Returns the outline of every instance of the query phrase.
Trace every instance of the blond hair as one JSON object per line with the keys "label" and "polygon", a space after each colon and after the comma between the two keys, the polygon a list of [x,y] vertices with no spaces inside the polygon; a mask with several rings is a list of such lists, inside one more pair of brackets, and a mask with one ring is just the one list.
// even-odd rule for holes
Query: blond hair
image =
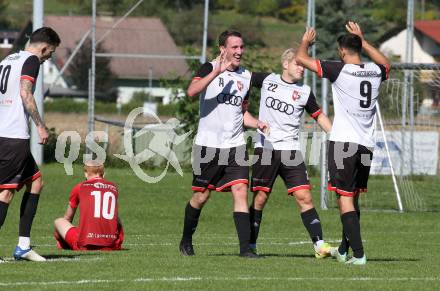
{"label": "blond hair", "polygon": [[295,51],[293,48],[288,48],[290,49],[285,50],[281,56],[281,64],[283,64],[286,60],[289,64],[292,60],[294,60],[296,52]]}
{"label": "blond hair", "polygon": [[84,161],[84,172],[88,174],[89,175],[98,175],[102,177],[103,177],[104,173],[104,166],[103,162],[102,162],[95,160]]}

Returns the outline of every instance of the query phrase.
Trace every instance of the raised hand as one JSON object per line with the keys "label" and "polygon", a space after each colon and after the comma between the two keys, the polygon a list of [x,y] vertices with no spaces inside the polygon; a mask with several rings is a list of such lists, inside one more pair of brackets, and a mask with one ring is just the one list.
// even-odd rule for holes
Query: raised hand
{"label": "raised hand", "polygon": [[359,25],[355,22],[349,21],[345,26],[348,32],[359,36],[363,41],[364,39],[363,33]]}
{"label": "raised hand", "polygon": [[304,42],[308,44],[308,45],[312,45],[315,41],[316,36],[316,32],[314,28],[310,27],[307,27],[305,32],[302,38],[302,42]]}
{"label": "raised hand", "polygon": [[215,71],[219,74],[223,73],[232,63],[232,61],[226,59],[226,51],[222,50],[220,54],[216,59],[214,71]]}

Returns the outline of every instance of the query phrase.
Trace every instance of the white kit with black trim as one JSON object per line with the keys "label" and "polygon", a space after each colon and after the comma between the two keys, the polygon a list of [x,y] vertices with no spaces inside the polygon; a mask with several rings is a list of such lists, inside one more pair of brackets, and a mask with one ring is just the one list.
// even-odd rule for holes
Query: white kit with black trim
{"label": "white kit with black trim", "polygon": [[283,80],[279,74],[252,73],[252,86],[261,88],[261,97],[259,111],[259,120],[265,122],[271,127],[268,135],[264,135],[260,133],[255,146],[256,148],[261,147],[279,150],[300,150],[299,133],[300,129],[301,117],[305,110],[315,119],[321,112],[320,107],[317,105],[315,97],[309,86],[299,83],[289,83]]}
{"label": "white kit with black trim", "polygon": [[[214,78],[204,91],[200,95],[200,116],[197,133],[194,144],[215,148],[230,148],[245,145],[243,123],[243,109],[242,105],[248,101],[248,92],[250,87],[251,73],[240,66],[236,71],[225,71]],[[200,79],[212,72],[215,61],[208,63],[204,63],[193,79]]]}
{"label": "white kit with black trim", "polygon": [[332,84],[332,92],[334,108],[334,117],[332,129],[329,139],[332,141],[356,143],[370,148],[374,147],[374,136],[376,124],[376,104],[379,93],[380,83],[388,78],[388,67],[374,63],[356,64],[345,64],[340,61],[318,61],[318,76],[329,79]]}
{"label": "white kit with black trim", "polygon": [[40,65],[38,57],[26,51],[20,51],[19,53],[15,53],[8,56],[0,63],[0,137],[24,139],[29,139],[29,114],[25,111],[20,94],[20,80],[27,80],[34,83],[38,75]]}

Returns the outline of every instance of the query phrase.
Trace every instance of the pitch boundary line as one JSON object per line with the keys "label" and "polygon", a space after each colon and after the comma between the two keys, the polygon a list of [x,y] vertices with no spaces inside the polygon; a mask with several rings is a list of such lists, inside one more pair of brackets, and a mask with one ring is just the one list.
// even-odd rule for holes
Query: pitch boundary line
{"label": "pitch boundary line", "polygon": [[325,278],[321,277],[252,277],[177,277],[163,277],[161,278],[137,278],[129,280],[125,279],[87,279],[72,281],[63,280],[59,281],[40,281],[4,282],[0,282],[0,286],[6,287],[9,286],[21,286],[32,285],[37,286],[60,285],[74,285],[97,284],[124,283],[142,283],[165,282],[177,282],[200,281],[280,281],[380,281],[389,282],[412,281],[429,281],[431,282],[440,281],[440,277],[395,277],[393,278],[385,277],[329,277]]}

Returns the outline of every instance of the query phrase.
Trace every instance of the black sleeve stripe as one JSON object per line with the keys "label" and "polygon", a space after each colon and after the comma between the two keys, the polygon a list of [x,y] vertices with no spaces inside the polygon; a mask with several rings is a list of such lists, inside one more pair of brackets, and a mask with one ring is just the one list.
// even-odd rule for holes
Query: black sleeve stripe
{"label": "black sleeve stripe", "polygon": [[306,112],[316,119],[319,115],[321,112],[321,110],[318,104],[317,104],[315,96],[313,92],[311,90],[306,104],[305,107]]}
{"label": "black sleeve stripe", "polygon": [[208,63],[203,64],[196,73],[193,79],[198,79],[206,77],[208,74],[212,72],[213,68],[212,64],[210,62],[206,62]]}
{"label": "black sleeve stripe", "polygon": [[388,65],[385,66],[380,64],[375,64],[380,68],[381,72],[381,80],[384,81],[388,79],[388,75],[389,69]]}
{"label": "black sleeve stripe", "polygon": [[332,83],[335,82],[343,68],[345,64],[343,62],[339,61],[321,61],[322,75],[323,78],[328,78]]}
{"label": "black sleeve stripe", "polygon": [[251,87],[261,88],[265,78],[269,75],[270,75],[269,73],[255,72],[257,73],[252,73],[251,80]]}
{"label": "black sleeve stripe", "polygon": [[34,55],[33,55],[29,57],[28,57],[23,64],[22,70],[21,73],[21,78],[29,80],[33,82],[37,79],[40,67],[40,63],[38,57]]}

